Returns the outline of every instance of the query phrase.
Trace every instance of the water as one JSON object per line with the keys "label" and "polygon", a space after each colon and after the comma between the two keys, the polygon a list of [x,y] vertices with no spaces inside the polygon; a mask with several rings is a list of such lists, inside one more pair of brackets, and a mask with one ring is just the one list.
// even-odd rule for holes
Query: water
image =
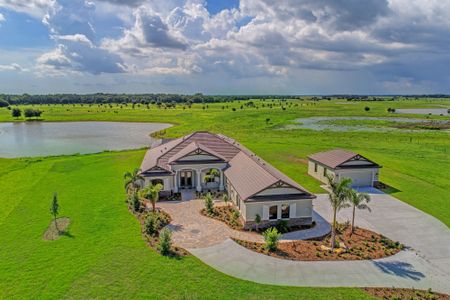
{"label": "water", "polygon": [[148,146],[154,141],[149,135],[150,133],[170,127],[170,124],[156,123],[109,122],[21,122],[19,123],[0,123],[0,157],[18,157],[58,155],[79,153],[83,154],[100,152],[104,150],[116,150],[133,149]]}
{"label": "water", "polygon": [[435,115],[442,115],[446,116],[449,115],[448,110],[449,109],[443,108],[439,109],[433,108],[428,108],[424,109],[396,109],[395,112],[401,114],[421,114],[430,115],[428,114]]}
{"label": "water", "polygon": [[[403,123],[420,123],[430,121],[430,120],[425,119],[407,118],[395,117],[311,117],[307,118],[300,118],[295,120],[296,124],[291,124],[284,127],[283,129],[298,129],[296,128],[309,129],[319,131],[319,130],[342,131],[411,131],[411,130],[394,128],[392,127],[370,127],[362,125],[344,125],[328,124],[323,122],[326,121],[353,120],[377,120],[394,122]],[[433,122],[444,123],[447,121],[439,120],[433,120]],[[422,130],[420,129],[416,129],[413,131]]]}

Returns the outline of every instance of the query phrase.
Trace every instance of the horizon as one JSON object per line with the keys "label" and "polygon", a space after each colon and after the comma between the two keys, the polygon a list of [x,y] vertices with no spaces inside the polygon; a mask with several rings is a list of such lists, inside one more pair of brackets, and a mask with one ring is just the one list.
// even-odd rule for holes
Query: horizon
{"label": "horizon", "polygon": [[190,95],[200,92],[207,96],[252,95],[321,96],[350,95],[357,96],[450,95],[450,54],[448,50],[450,46],[450,1],[371,0],[339,3],[329,0],[285,0],[274,3],[267,0],[235,0],[231,1],[175,0],[161,2],[150,0],[15,0],[0,0],[0,93],[20,95],[111,93],[109,94],[177,94]]}

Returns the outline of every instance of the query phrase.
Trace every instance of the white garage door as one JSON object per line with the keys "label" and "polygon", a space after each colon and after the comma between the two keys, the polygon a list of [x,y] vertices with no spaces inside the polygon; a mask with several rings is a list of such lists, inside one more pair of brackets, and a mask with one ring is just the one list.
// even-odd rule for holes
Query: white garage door
{"label": "white garage door", "polygon": [[358,187],[365,186],[372,186],[372,170],[366,170],[362,171],[355,171],[343,173],[340,174],[340,178],[348,178],[352,179],[352,186]]}

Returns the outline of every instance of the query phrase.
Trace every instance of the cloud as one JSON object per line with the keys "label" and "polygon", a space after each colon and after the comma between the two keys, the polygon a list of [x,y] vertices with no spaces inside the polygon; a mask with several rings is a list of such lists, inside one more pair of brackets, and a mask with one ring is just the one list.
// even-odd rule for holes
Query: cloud
{"label": "cloud", "polygon": [[0,13],[0,23],[3,22],[7,21],[6,20],[6,19],[2,13]]}
{"label": "cloud", "polygon": [[46,13],[48,8],[51,7],[53,0],[0,0],[0,7],[2,7],[15,11],[27,14],[37,18],[42,18]]}
{"label": "cloud", "polygon": [[13,64],[5,65],[0,65],[0,71],[10,71],[23,72],[28,71],[28,69],[21,67],[19,64],[15,63],[11,63]]}

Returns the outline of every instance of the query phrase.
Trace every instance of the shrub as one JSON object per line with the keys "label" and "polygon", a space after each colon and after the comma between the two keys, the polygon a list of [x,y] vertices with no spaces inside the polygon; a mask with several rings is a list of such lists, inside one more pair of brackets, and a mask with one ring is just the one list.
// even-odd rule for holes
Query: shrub
{"label": "shrub", "polygon": [[6,100],[0,99],[0,107],[8,107],[10,105]]}
{"label": "shrub", "polygon": [[147,215],[144,226],[145,230],[145,232],[149,235],[155,235],[157,232],[160,225],[160,219],[158,213],[154,212],[152,212],[148,215]]}
{"label": "shrub", "polygon": [[30,118],[34,117],[37,118],[41,116],[42,112],[43,111],[28,108],[24,110],[24,115],[26,118]]}
{"label": "shrub", "polygon": [[206,212],[210,215],[212,215],[214,212],[214,205],[211,193],[207,193],[204,197],[204,201]]}
{"label": "shrub", "polygon": [[168,228],[164,228],[161,232],[159,238],[159,249],[161,253],[161,254],[166,255],[170,252],[171,242],[171,237],[172,233],[171,232]]}
{"label": "shrub", "polygon": [[278,242],[281,236],[281,235],[276,228],[272,227],[268,229],[263,233],[263,234],[265,242],[266,243],[265,246],[269,251],[273,251],[277,250]]}
{"label": "shrub", "polygon": [[140,204],[139,198],[137,194],[138,193],[134,193],[130,195],[129,202],[134,212],[136,212],[140,210],[141,202]]}
{"label": "shrub", "polygon": [[370,111],[370,107],[367,106],[363,109],[367,112]]}
{"label": "shrub", "polygon": [[240,215],[239,211],[238,210],[234,210],[232,213],[231,218],[232,216],[232,223],[235,224],[236,224]]}
{"label": "shrub", "polygon": [[288,222],[285,220],[280,220],[277,224],[276,226],[277,230],[281,233],[285,233],[289,231],[289,229]]}
{"label": "shrub", "polygon": [[256,230],[258,231],[259,230],[259,226],[261,222],[261,216],[258,214],[256,214],[255,217]]}
{"label": "shrub", "polygon": [[22,113],[20,109],[18,108],[13,108],[11,112],[12,117],[17,118],[21,117]]}

